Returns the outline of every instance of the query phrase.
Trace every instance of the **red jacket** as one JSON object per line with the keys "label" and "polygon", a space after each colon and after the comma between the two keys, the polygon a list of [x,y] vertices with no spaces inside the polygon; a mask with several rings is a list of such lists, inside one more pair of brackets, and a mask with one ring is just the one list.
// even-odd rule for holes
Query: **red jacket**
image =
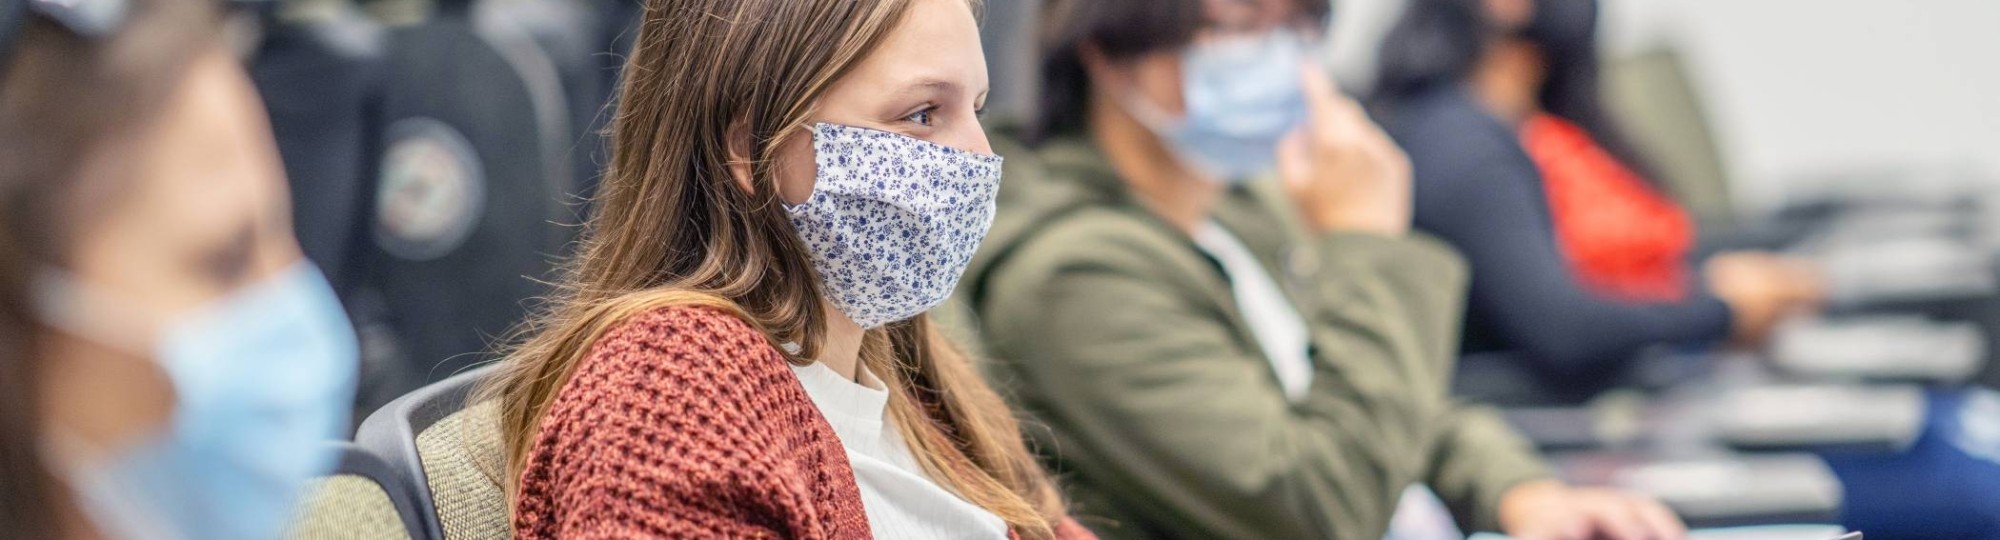
{"label": "red jacket", "polygon": [[[821,539],[872,538],[845,450],[792,372],[786,359],[760,332],[736,317],[708,309],[674,306],[637,316],[606,333],[591,349],[545,413],[518,486],[513,522],[518,539],[543,539],[747,537]],[[1063,538],[1092,538],[1071,520],[1058,531]]]}
{"label": "red jacket", "polygon": [[1600,294],[1631,301],[1654,302],[1680,302],[1688,297],[1691,278],[1688,254],[1695,244],[1695,222],[1677,202],[1666,196],[1598,144],[1585,129],[1559,117],[1542,113],[1522,124],[1522,144],[1542,173],[1556,235],[1574,275]]}

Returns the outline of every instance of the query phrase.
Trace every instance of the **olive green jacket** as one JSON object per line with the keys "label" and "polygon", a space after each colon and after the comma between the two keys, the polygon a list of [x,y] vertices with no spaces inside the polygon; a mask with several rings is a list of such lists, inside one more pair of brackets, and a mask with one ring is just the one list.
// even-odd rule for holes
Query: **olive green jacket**
{"label": "olive green jacket", "polygon": [[1031,416],[1029,438],[1064,478],[1082,521],[1108,538],[1138,537],[1379,540],[1405,487],[1422,482],[1440,494],[1467,529],[1493,530],[1499,494],[1520,482],[1547,476],[1531,448],[1489,411],[1456,404],[1448,396],[1468,270],[1454,253],[1433,240],[1358,234],[1310,235],[1301,228],[1273,182],[1233,191],[1213,215],[1270,268],[1309,328],[1314,374],[1308,396],[1289,402],[1234,300],[1226,274],[1185,235],[1137,203],[1092,143],[1073,139],[1052,141],[1033,153],[999,143],[1008,158],[997,221],[959,287],[957,299],[979,325],[995,384]]}

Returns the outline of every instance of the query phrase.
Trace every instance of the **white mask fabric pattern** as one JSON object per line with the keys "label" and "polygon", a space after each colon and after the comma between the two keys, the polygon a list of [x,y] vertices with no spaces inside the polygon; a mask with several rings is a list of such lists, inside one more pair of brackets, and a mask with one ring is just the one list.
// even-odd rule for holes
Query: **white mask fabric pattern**
{"label": "white mask fabric pattern", "polygon": [[812,127],[817,170],[813,194],[802,204],[786,206],[794,227],[811,254],[827,301],[866,330],[919,315],[947,299],[992,224],[1003,161],[1000,156],[976,153],[889,132],[820,122]]}

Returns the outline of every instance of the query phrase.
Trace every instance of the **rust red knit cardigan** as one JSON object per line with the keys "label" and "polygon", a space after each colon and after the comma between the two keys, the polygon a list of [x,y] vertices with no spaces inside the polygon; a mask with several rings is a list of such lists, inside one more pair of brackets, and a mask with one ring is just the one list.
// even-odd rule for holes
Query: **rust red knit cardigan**
{"label": "rust red knit cardigan", "polygon": [[[673,307],[642,314],[606,333],[591,349],[546,412],[519,483],[512,524],[520,540],[749,537],[820,539],[872,538],[846,452],[791,371],[785,358],[752,326],[732,316],[705,308]],[[1072,520],[1057,531],[1065,540],[1094,538]]]}

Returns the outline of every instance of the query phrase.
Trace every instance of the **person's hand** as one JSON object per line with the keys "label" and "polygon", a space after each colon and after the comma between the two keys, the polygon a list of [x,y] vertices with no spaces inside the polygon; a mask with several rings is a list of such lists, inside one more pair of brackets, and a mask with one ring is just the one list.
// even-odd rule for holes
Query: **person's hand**
{"label": "person's hand", "polygon": [[1686,538],[1686,526],[1666,506],[1651,498],[1618,490],[1597,488],[1573,488],[1552,479],[1525,483],[1508,490],[1501,498],[1499,513],[1503,532],[1516,540],[1680,540]]}
{"label": "person's hand", "polygon": [[1338,93],[1326,72],[1313,66],[1303,67],[1302,80],[1310,115],[1303,126],[1287,136],[1278,149],[1278,169],[1287,192],[1299,209],[1306,223],[1319,232],[1354,231],[1400,236],[1409,231],[1412,211],[1411,167],[1407,156],[1366,114],[1357,102]]}
{"label": "person's hand", "polygon": [[1704,264],[1704,275],[1713,293],[1729,305],[1734,322],[1733,340],[1740,345],[1754,346],[1764,343],[1780,322],[1790,315],[1813,309],[1823,300],[1822,280],[1816,269],[1803,261],[1760,252],[1734,252],[1714,255]]}

